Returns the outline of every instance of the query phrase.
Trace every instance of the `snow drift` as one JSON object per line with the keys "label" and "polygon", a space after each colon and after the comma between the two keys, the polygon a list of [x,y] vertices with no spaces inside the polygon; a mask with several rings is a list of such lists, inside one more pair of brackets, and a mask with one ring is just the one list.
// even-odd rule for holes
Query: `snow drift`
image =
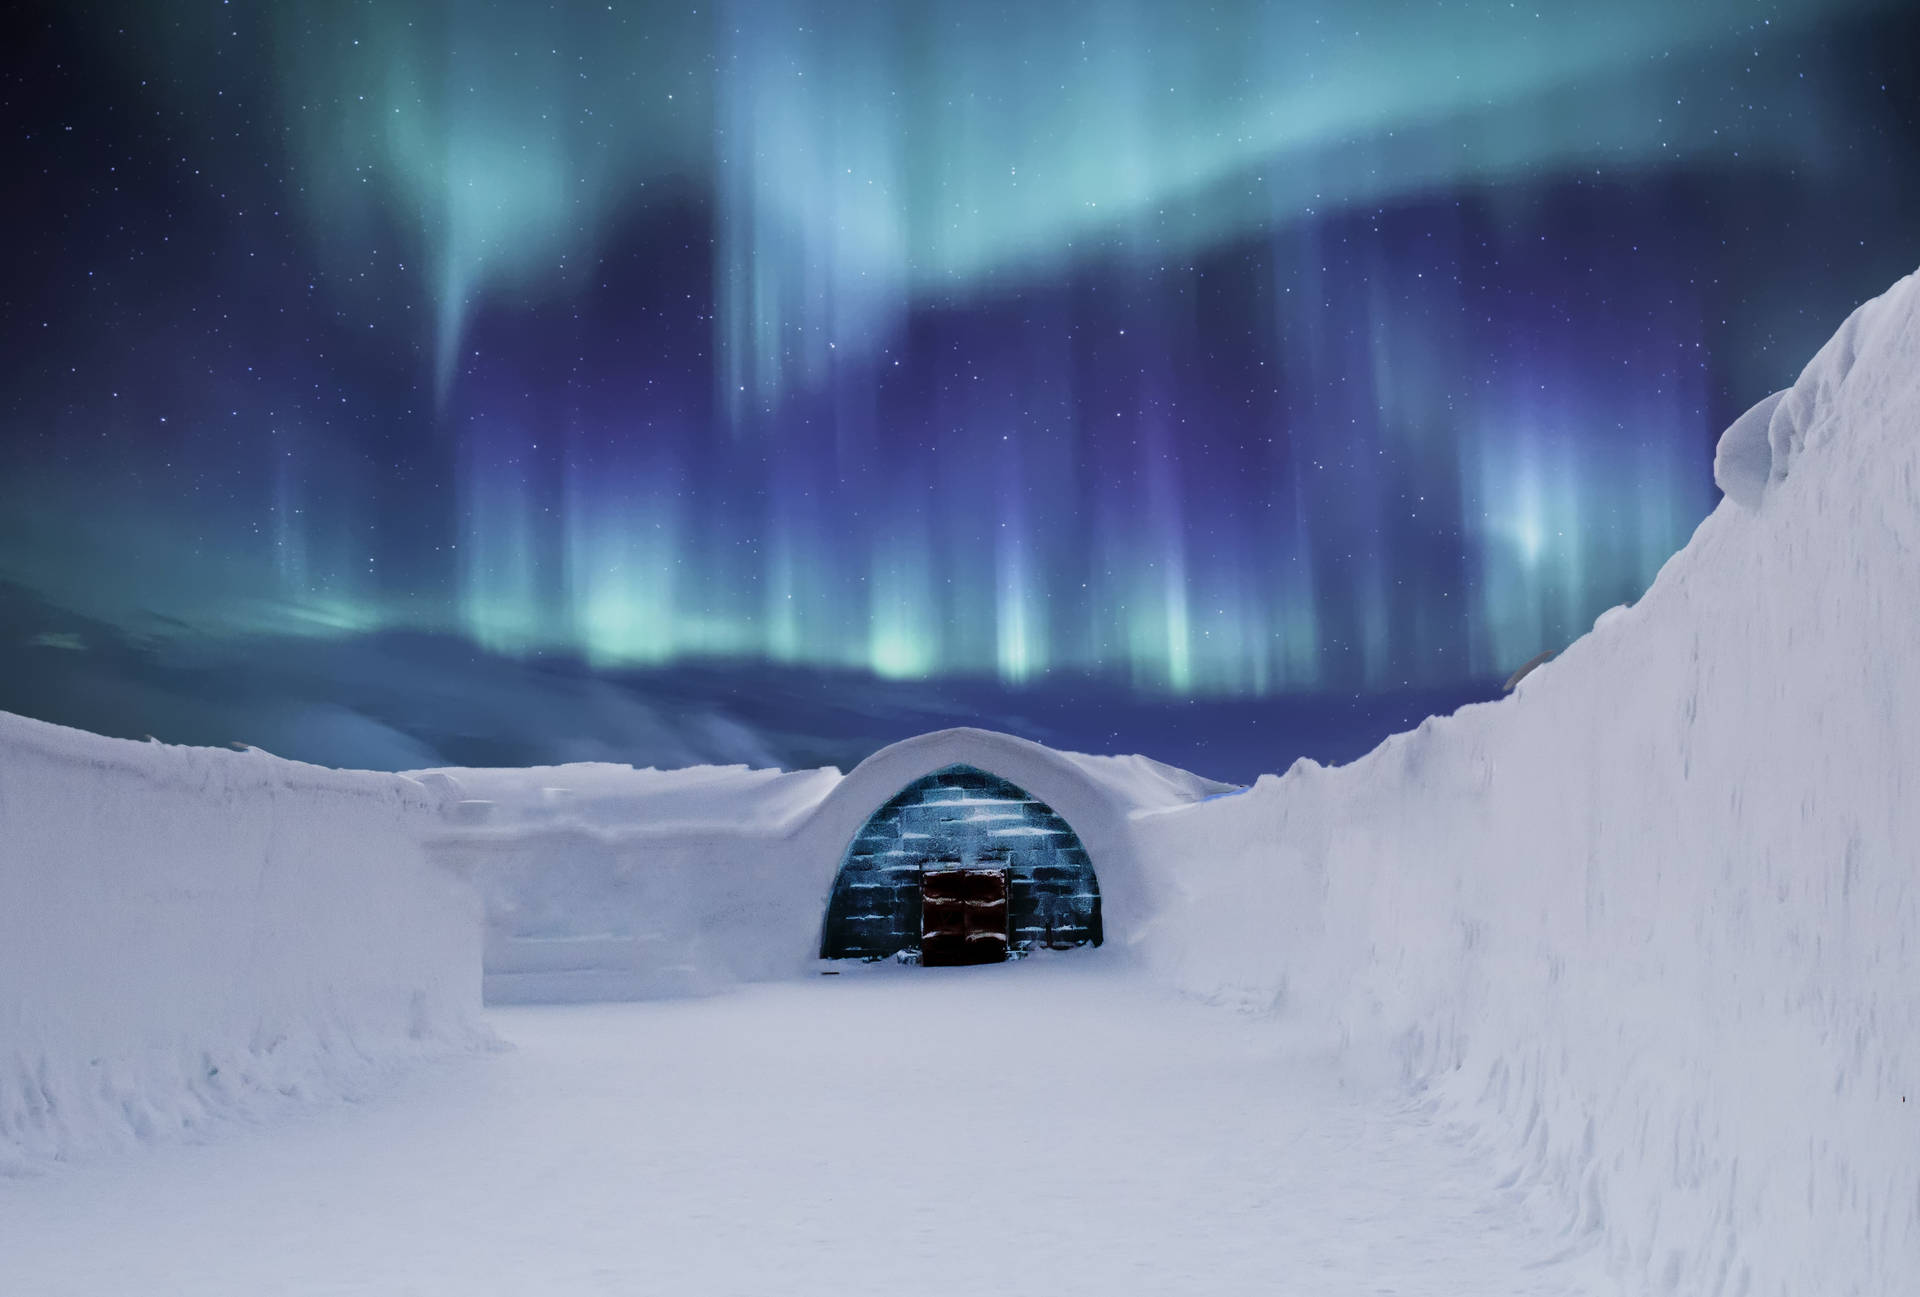
{"label": "snow drift", "polygon": [[437,820],[438,794],[406,778],[303,766],[259,753],[171,747],[109,739],[0,713],[0,1168],[195,1128],[216,1114],[251,1112],[289,1097],[351,1093],[397,1061],[477,1040],[479,913],[469,885],[426,861],[418,836]]}
{"label": "snow drift", "polygon": [[1431,721],[1339,770],[1303,763],[1239,796],[1139,820],[1142,852],[1179,859],[1180,890],[1146,944],[1182,986],[1317,1022],[1347,1054],[1385,1060],[1505,1160],[1514,1189],[1547,1195],[1563,1208],[1569,1246],[1596,1245],[1637,1288],[1698,1294],[1888,1294],[1913,1291],[1920,1268],[1920,475],[1920,278],[1910,277],[1856,313],[1790,388],[1730,428],[1718,458],[1724,501],[1636,606],[1605,614],[1592,632],[1521,682],[1515,697]]}

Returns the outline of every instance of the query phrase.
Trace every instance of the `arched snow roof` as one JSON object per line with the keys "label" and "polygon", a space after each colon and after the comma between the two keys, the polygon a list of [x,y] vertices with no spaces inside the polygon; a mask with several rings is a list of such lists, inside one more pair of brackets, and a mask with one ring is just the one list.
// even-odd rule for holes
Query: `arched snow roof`
{"label": "arched snow roof", "polygon": [[822,912],[848,844],[871,815],[908,784],[948,766],[969,765],[1010,781],[1043,802],[1068,822],[1087,850],[1099,880],[1108,941],[1124,946],[1133,939],[1142,918],[1153,910],[1152,883],[1127,824],[1132,814],[1187,804],[1233,787],[1139,756],[1111,757],[1059,752],[1032,741],[984,729],[961,727],[916,736],[887,746],[862,761],[827,794],[800,833],[814,869],[819,870]]}

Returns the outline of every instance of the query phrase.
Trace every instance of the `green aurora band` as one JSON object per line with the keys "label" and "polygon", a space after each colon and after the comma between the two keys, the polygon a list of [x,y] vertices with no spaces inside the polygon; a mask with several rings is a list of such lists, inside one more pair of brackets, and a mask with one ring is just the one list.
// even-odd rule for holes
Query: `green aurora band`
{"label": "green aurora band", "polygon": [[[419,396],[410,425],[443,465],[438,535],[393,554],[391,501],[292,400],[257,418],[234,516],[189,524],[157,510],[142,523],[155,553],[220,552],[167,610],[226,630],[340,634],[398,627],[461,631],[505,653],[578,652],[602,667],[721,657],[856,667],[899,678],[978,673],[1021,684],[1060,670],[1118,673],[1147,691],[1242,694],[1486,677],[1559,643],[1611,603],[1635,597],[1710,505],[1707,374],[1686,364],[1707,327],[1699,285],[1625,284],[1626,306],[1584,322],[1537,302],[1497,320],[1459,267],[1535,257],[1542,193],[1683,174],[1819,177],[1832,162],[1821,67],[1787,79],[1802,33],[1885,5],[1646,0],[1594,4],[1254,3],[734,0],[711,6],[441,2],[266,6],[243,32],[218,9],[126,8],[128,58],[197,119],[218,123],[220,70],[255,53],[253,127],[283,151],[280,191],[333,309],[411,338]],[[643,215],[679,203],[707,213],[710,242],[685,253],[707,278],[702,391],[676,405],[530,397],[494,368],[514,318],[551,320],[606,298],[608,267]],[[1248,321],[1287,391],[1255,399],[1193,389],[1207,352],[1197,302],[1249,247]],[[988,323],[976,356],[936,362],[913,350],[915,320],[1002,319],[1007,311],[1057,315],[1005,346]],[[1047,293],[1095,279],[1117,299],[1113,363],[1089,377],[1081,317],[1047,304]],[[902,359],[933,375],[912,427],[892,422],[883,388]],[[97,581],[96,603],[132,602],[142,559],[124,556],[124,583]],[[15,522],[27,530],[64,509],[52,480]],[[1591,274],[1632,276],[1633,248],[1592,255]],[[623,379],[645,385],[650,357],[633,354]],[[1436,571],[1419,555],[1441,543],[1457,551]]]}

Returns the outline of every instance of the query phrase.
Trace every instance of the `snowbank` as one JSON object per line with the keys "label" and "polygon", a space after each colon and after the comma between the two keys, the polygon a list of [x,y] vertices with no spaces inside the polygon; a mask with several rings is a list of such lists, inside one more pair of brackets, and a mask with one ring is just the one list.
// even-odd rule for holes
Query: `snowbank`
{"label": "snowbank", "polygon": [[790,773],[734,766],[665,771],[590,763],[522,771],[449,769],[416,773],[446,799],[448,822],[429,849],[450,868],[477,879],[487,911],[485,995],[490,1002],[553,1002],[695,995],[737,984],[811,971],[828,897],[847,846],[869,815],[913,780],[951,764],[975,764],[1011,780],[1054,808],[1080,833],[1100,877],[1109,941],[1126,948],[1141,918],[1156,906],[1155,871],[1142,866],[1127,827],[1134,812],[1187,804],[1227,787],[1147,759],[1061,753],[1011,736],[962,727],[923,735],[881,749],[844,777],[834,768]]}
{"label": "snowbank", "polygon": [[404,777],[324,770],[264,755],[108,739],[0,713],[0,1168],[195,1128],[216,1114],[250,1112],[291,1097],[350,1093],[401,1060],[476,1039],[479,946],[477,905],[469,885],[426,861],[417,836],[437,818],[438,794]]}
{"label": "snowbank", "polygon": [[1181,859],[1179,898],[1160,913],[1148,947],[1184,987],[1318,1022],[1335,1045],[1395,1067],[1510,1165],[1514,1190],[1545,1195],[1563,1209],[1569,1246],[1595,1243],[1637,1288],[1704,1294],[1887,1294],[1913,1291],[1920,1268],[1920,563],[1920,278],[1911,277],[1855,314],[1791,389],[1734,426],[1720,457],[1728,496],[1635,608],[1615,611],[1506,699],[1425,724],[1344,769],[1301,764],[1241,796],[1140,819],[1141,850]]}
{"label": "snowbank", "polygon": [[492,1003],[593,1001],[699,995],[736,983],[795,972],[804,956],[800,934],[825,903],[809,896],[814,870],[781,845],[841,779],[838,770],[787,772],[732,766],[660,771],[596,763],[520,770],[456,769],[419,772],[415,777],[445,798],[445,821],[428,849],[448,870],[472,877],[482,895],[485,915],[485,998]]}

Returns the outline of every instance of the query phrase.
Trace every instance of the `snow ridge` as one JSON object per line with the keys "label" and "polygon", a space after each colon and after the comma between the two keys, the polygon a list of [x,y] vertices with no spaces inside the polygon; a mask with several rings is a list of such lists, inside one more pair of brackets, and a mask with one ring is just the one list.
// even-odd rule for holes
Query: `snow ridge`
{"label": "snow ridge", "polygon": [[417,839],[437,818],[439,799],[420,783],[399,776],[326,770],[265,755],[114,740],[0,713],[0,1171],[140,1141],[181,1137],[220,1119],[271,1111],[293,1099],[357,1094],[409,1061],[478,1043],[478,907],[465,883],[428,863]]}
{"label": "snow ridge", "polygon": [[1721,447],[1724,501],[1634,608],[1615,611],[1506,699],[1428,722],[1340,770],[1303,763],[1241,795],[1142,819],[1142,854],[1180,852],[1180,897],[1160,915],[1153,952],[1183,987],[1316,1023],[1328,1042],[1416,1087],[1507,1167],[1506,1190],[1557,1206],[1570,1248],[1595,1249],[1637,1290],[1786,1297],[1911,1292],[1920,1258],[1920,764],[1920,276],[1858,309],[1788,390],[1736,424]]}

